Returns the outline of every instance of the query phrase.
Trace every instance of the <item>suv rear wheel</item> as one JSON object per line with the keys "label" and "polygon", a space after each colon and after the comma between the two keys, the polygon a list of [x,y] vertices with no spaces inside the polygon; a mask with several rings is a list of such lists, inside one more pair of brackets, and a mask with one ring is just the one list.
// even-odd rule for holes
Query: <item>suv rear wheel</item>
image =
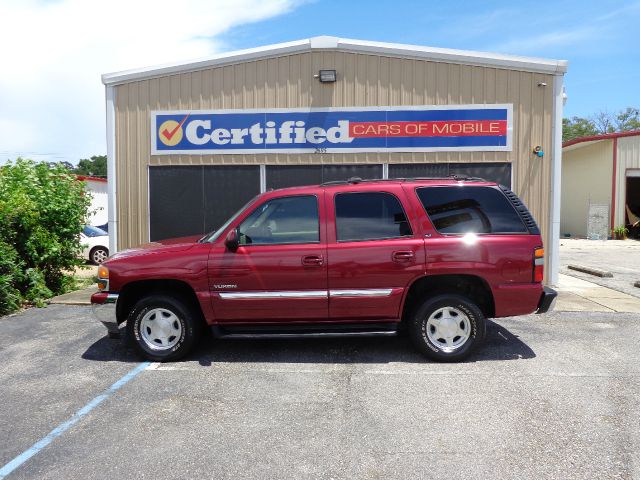
{"label": "suv rear wheel", "polygon": [[130,313],[127,320],[127,328],[129,336],[137,350],[147,358],[153,361],[167,361],[178,360],[190,352],[194,345],[199,332],[200,322],[186,301],[176,297],[155,294],[144,297],[138,301]]}
{"label": "suv rear wheel", "polygon": [[417,308],[409,320],[409,331],[413,342],[420,351],[434,360],[448,362],[460,361],[468,356],[478,344],[484,340],[486,327],[485,318],[478,306],[463,296],[448,294],[436,296],[428,299]]}

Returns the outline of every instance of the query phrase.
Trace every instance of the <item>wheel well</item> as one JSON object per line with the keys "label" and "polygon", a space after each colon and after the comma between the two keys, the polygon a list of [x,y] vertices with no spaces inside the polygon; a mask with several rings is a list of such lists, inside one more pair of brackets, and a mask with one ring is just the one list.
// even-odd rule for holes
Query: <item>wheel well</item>
{"label": "wheel well", "polygon": [[402,319],[406,320],[416,306],[418,306],[425,298],[443,294],[459,294],[465,296],[478,305],[485,317],[490,318],[495,317],[495,306],[492,292],[486,281],[479,277],[472,275],[434,275],[420,278],[411,285],[404,306]]}
{"label": "wheel well", "polygon": [[102,249],[106,251],[108,255],[108,248],[105,247],[100,245],[95,245],[90,251],[89,255],[91,256],[94,252],[94,251],[98,249]]}
{"label": "wheel well", "polygon": [[160,294],[170,296],[177,297],[185,301],[201,319],[204,323],[204,317],[196,295],[192,287],[185,282],[177,280],[166,280],[146,280],[133,282],[126,284],[119,294],[116,311],[118,323],[124,322],[132,309],[141,298],[150,294]]}

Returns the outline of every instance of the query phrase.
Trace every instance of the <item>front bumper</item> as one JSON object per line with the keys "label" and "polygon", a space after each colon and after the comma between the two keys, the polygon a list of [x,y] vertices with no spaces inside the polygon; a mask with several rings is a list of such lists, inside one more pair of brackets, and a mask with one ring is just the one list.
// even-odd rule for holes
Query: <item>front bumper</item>
{"label": "front bumper", "polygon": [[540,299],[536,313],[539,314],[545,313],[553,310],[557,299],[557,292],[547,286],[543,287],[543,292]]}
{"label": "front bumper", "polygon": [[117,302],[119,295],[118,293],[103,292],[99,292],[92,295],[91,300],[93,312],[94,316],[106,327],[110,338],[119,338],[120,335],[117,321],[116,310]]}

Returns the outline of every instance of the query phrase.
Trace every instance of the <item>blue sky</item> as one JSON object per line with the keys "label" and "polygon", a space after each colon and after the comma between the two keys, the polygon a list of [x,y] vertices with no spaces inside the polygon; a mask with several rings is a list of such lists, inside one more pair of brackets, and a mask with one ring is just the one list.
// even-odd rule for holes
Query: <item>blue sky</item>
{"label": "blue sky", "polygon": [[319,0],[303,4],[291,12],[257,24],[241,26],[230,31],[224,38],[230,49],[243,48],[321,35],[432,46],[436,47],[475,50],[569,60],[569,71],[564,80],[569,98],[564,115],[588,116],[600,110],[616,111],[629,106],[640,106],[640,1],[463,1],[395,1],[391,2]]}
{"label": "blue sky", "polygon": [[109,8],[97,8],[95,3],[82,0],[0,0],[0,44],[4,46],[0,79],[0,163],[20,156],[41,160],[66,160],[76,163],[81,158],[106,153],[104,88],[99,77],[104,73],[174,62],[188,62],[221,52],[325,35],[367,40],[495,52],[570,60],[569,71],[565,79],[568,95],[565,116],[589,116],[601,110],[616,111],[629,106],[640,107],[640,47],[640,1],[470,1],[280,0],[155,0],[109,0]]}

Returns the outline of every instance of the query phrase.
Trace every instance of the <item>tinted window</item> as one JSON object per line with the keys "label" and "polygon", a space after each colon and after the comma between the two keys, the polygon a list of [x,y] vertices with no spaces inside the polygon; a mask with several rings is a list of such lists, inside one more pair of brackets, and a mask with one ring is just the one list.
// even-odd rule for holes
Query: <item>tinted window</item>
{"label": "tinted window", "polygon": [[418,195],[435,228],[441,233],[459,234],[472,233],[526,233],[527,231],[521,219],[506,197],[498,190],[491,187],[454,186],[450,187],[429,187],[417,189]]}
{"label": "tinted window", "polygon": [[261,205],[247,217],[240,226],[240,245],[258,244],[260,245],[277,244],[306,243],[319,242],[319,220],[317,200],[316,196],[295,196],[275,199],[269,201]]}
{"label": "tinted window", "polygon": [[412,232],[403,209],[398,199],[391,194],[379,192],[364,192],[362,193],[349,193],[336,195],[335,200],[337,235],[337,241],[352,241],[391,238],[406,236],[411,236]]}

